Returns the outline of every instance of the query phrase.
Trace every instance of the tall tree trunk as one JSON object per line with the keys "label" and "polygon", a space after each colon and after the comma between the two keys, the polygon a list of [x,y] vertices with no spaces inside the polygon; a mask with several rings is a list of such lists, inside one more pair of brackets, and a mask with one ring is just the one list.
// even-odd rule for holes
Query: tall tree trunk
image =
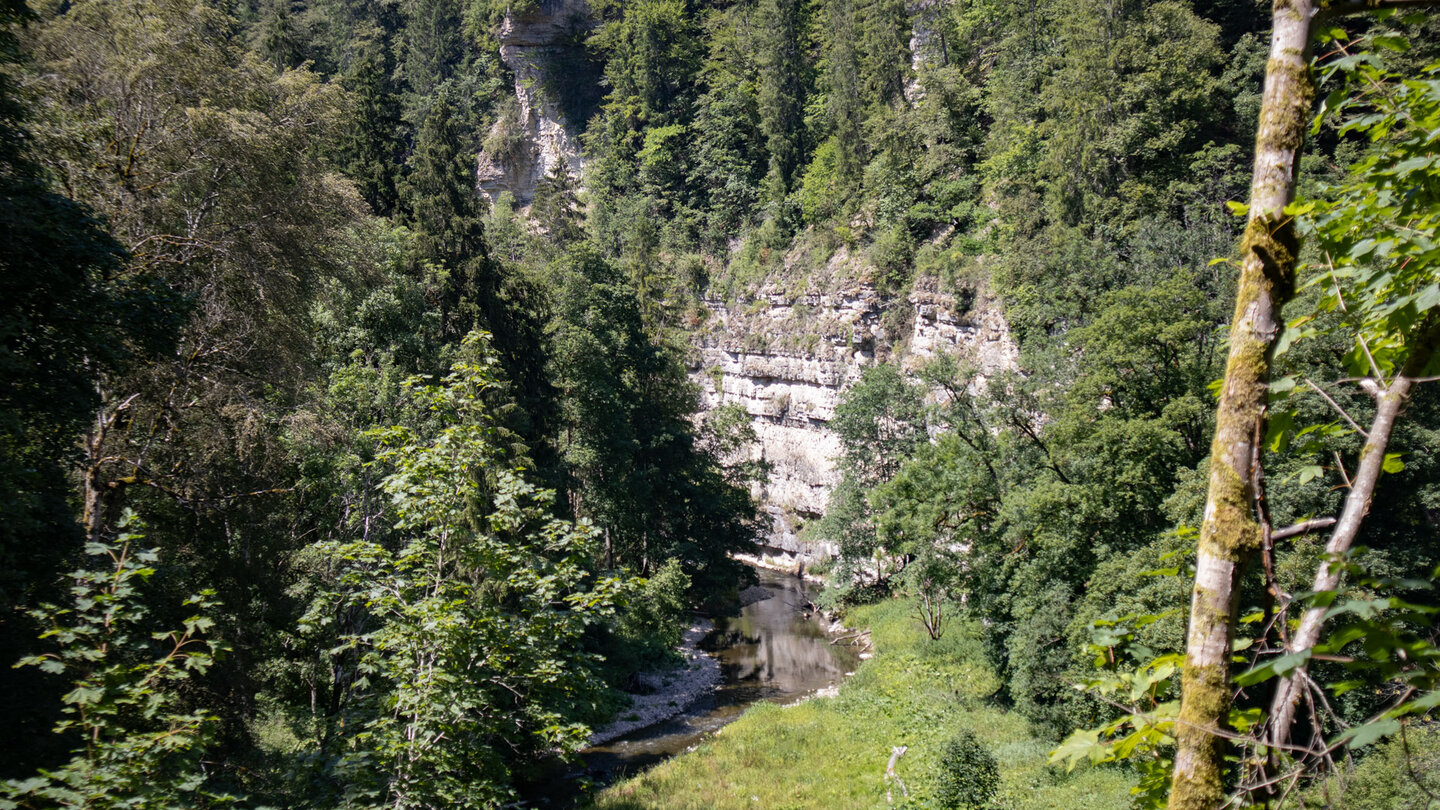
{"label": "tall tree trunk", "polygon": [[1281,308],[1293,296],[1298,243],[1293,222],[1282,210],[1293,198],[1300,151],[1311,116],[1314,88],[1309,69],[1311,24],[1316,12],[1314,0],[1274,0],[1272,37],[1257,137],[1248,223],[1241,245],[1241,273],[1231,330],[1229,352],[1212,447],[1208,495],[1201,528],[1182,688],[1182,705],[1176,727],[1177,745],[1170,810],[1210,810],[1223,802],[1223,730],[1232,700],[1229,666],[1242,571],[1260,546],[1260,534],[1253,510],[1256,455],[1265,431],[1265,409],[1273,346],[1282,326]]}
{"label": "tall tree trunk", "polygon": [[[1419,377],[1435,353],[1440,339],[1440,318],[1432,313],[1417,331],[1418,337],[1407,347],[1408,357],[1402,370],[1378,395],[1379,404],[1360,455],[1360,462],[1353,479],[1341,514],[1326,547],[1327,556],[1342,555],[1350,550],[1371,504],[1393,428]],[[1272,702],[1269,722],[1271,743],[1278,748],[1288,745],[1292,724],[1303,693],[1308,667],[1303,665],[1282,679]],[[1313,607],[1303,613],[1299,626],[1287,646],[1286,653],[1312,649],[1319,640],[1327,608]],[[1333,591],[1340,585],[1341,569],[1322,562],[1317,571],[1311,588],[1312,592]]]}

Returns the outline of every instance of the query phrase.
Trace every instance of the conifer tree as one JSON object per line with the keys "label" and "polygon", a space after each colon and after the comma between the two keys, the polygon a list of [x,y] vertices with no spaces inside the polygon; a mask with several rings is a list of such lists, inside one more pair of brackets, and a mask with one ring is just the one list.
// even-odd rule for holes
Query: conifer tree
{"label": "conifer tree", "polygon": [[395,212],[398,202],[396,173],[404,147],[399,99],[390,76],[391,72],[382,42],[368,39],[359,44],[357,57],[347,73],[345,83],[355,98],[354,116],[348,120],[342,148],[346,174],[352,178],[375,213],[388,217]]}
{"label": "conifer tree", "polygon": [[482,310],[496,303],[497,284],[486,245],[478,195],[475,189],[471,150],[466,148],[456,121],[458,113],[448,91],[441,91],[417,132],[415,149],[407,162],[407,175],[401,192],[409,225],[416,231],[416,259],[430,265],[440,282],[439,303],[442,333],[449,339],[457,340],[480,324],[493,322],[493,317],[486,318]]}
{"label": "conifer tree", "polygon": [[409,0],[405,5],[406,24],[401,37],[401,72],[418,99],[430,96],[438,86],[455,75],[456,69],[463,61],[465,54],[464,30],[460,4],[454,0]]}
{"label": "conifer tree", "polygon": [[562,245],[577,241],[583,236],[584,214],[579,201],[577,183],[564,163],[555,165],[537,186],[531,208],[531,215],[545,230],[553,242]]}
{"label": "conifer tree", "polygon": [[866,99],[871,104],[887,105],[902,95],[910,69],[910,54],[908,42],[910,31],[904,0],[861,0],[859,28],[861,33],[860,56],[861,81]]}
{"label": "conifer tree", "polygon": [[804,61],[800,43],[802,27],[802,4],[797,0],[762,0],[758,9],[758,29],[761,33],[759,99],[762,132],[766,140],[770,157],[767,183],[772,201],[782,199],[791,189],[804,152]]}
{"label": "conifer tree", "polygon": [[[538,289],[516,273],[511,273],[491,256],[483,221],[483,206],[475,184],[475,151],[462,136],[457,109],[448,90],[442,88],[417,133],[415,149],[407,163],[408,174],[400,191],[408,222],[415,232],[415,259],[422,264],[435,286],[442,342],[453,345],[474,329],[490,331],[507,380],[518,387],[512,395],[522,406],[514,411],[509,426],[532,450],[543,435],[553,407],[551,387],[544,373],[543,300]],[[542,468],[547,461],[542,457],[536,459]]]}
{"label": "conifer tree", "polygon": [[297,31],[289,0],[273,0],[265,8],[260,27],[260,53],[275,66],[281,69],[298,66],[305,58],[303,39],[301,33]]}
{"label": "conifer tree", "polygon": [[832,0],[827,9],[827,41],[825,68],[828,113],[836,142],[836,170],[841,187],[848,190],[856,186],[863,168],[865,146],[861,129],[862,116],[854,0]]}

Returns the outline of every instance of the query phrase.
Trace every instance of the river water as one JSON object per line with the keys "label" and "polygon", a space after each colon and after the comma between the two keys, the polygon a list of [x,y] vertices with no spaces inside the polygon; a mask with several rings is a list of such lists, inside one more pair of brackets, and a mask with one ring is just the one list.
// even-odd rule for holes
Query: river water
{"label": "river water", "polygon": [[832,643],[823,618],[806,611],[811,597],[804,582],[795,576],[760,569],[760,583],[742,593],[743,607],[734,615],[716,618],[714,630],[700,646],[721,661],[722,681],[713,693],[701,698],[683,714],[582,752],[585,769],[590,777],[604,784],[637,772],[693,746],[728,723],[757,701],[790,702],[837,683],[858,664],[857,649]]}

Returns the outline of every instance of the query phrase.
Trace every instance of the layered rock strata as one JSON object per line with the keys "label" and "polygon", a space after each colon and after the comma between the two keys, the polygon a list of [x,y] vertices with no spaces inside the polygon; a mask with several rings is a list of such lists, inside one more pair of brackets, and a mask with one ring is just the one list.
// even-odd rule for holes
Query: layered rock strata
{"label": "layered rock strata", "polygon": [[769,476],[757,493],[772,523],[763,557],[780,566],[806,565],[839,553],[832,544],[801,539],[803,526],[823,514],[832,487],[838,480],[839,439],[829,427],[842,391],[858,379],[863,369],[879,360],[896,359],[907,372],[938,353],[955,354],[978,370],[976,385],[983,387],[992,376],[1018,366],[1018,352],[998,305],[987,296],[946,292],[933,278],[921,278],[904,300],[888,299],[863,279],[838,283],[832,291],[788,292],[772,285],[734,302],[708,301],[709,319],[696,336],[697,350],[692,371],[703,392],[703,405],[707,410],[737,402],[749,415],[759,440],[753,454],[771,465]]}

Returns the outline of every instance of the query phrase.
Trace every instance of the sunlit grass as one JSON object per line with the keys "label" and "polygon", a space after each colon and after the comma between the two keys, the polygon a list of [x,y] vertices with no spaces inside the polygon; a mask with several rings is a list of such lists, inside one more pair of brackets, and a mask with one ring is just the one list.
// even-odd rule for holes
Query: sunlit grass
{"label": "sunlit grass", "polygon": [[816,699],[788,707],[761,703],[691,753],[673,759],[636,778],[614,786],[599,797],[595,806],[612,810],[639,808],[762,808],[778,810],[789,808],[871,808],[888,806],[884,773],[893,746],[909,746],[895,770],[911,792],[907,802],[897,784],[891,789],[895,807],[925,807],[943,745],[958,730],[969,727],[999,760],[1003,782],[997,808],[1122,808],[1128,805],[1129,778],[1119,771],[1094,769],[1068,774],[1044,764],[1051,744],[1033,739],[1023,718],[986,704],[1000,684],[982,656],[976,627],[954,625],[939,642],[929,640],[905,603],[895,601],[852,611],[846,624],[871,628],[877,654],[845,681],[837,697]]}

